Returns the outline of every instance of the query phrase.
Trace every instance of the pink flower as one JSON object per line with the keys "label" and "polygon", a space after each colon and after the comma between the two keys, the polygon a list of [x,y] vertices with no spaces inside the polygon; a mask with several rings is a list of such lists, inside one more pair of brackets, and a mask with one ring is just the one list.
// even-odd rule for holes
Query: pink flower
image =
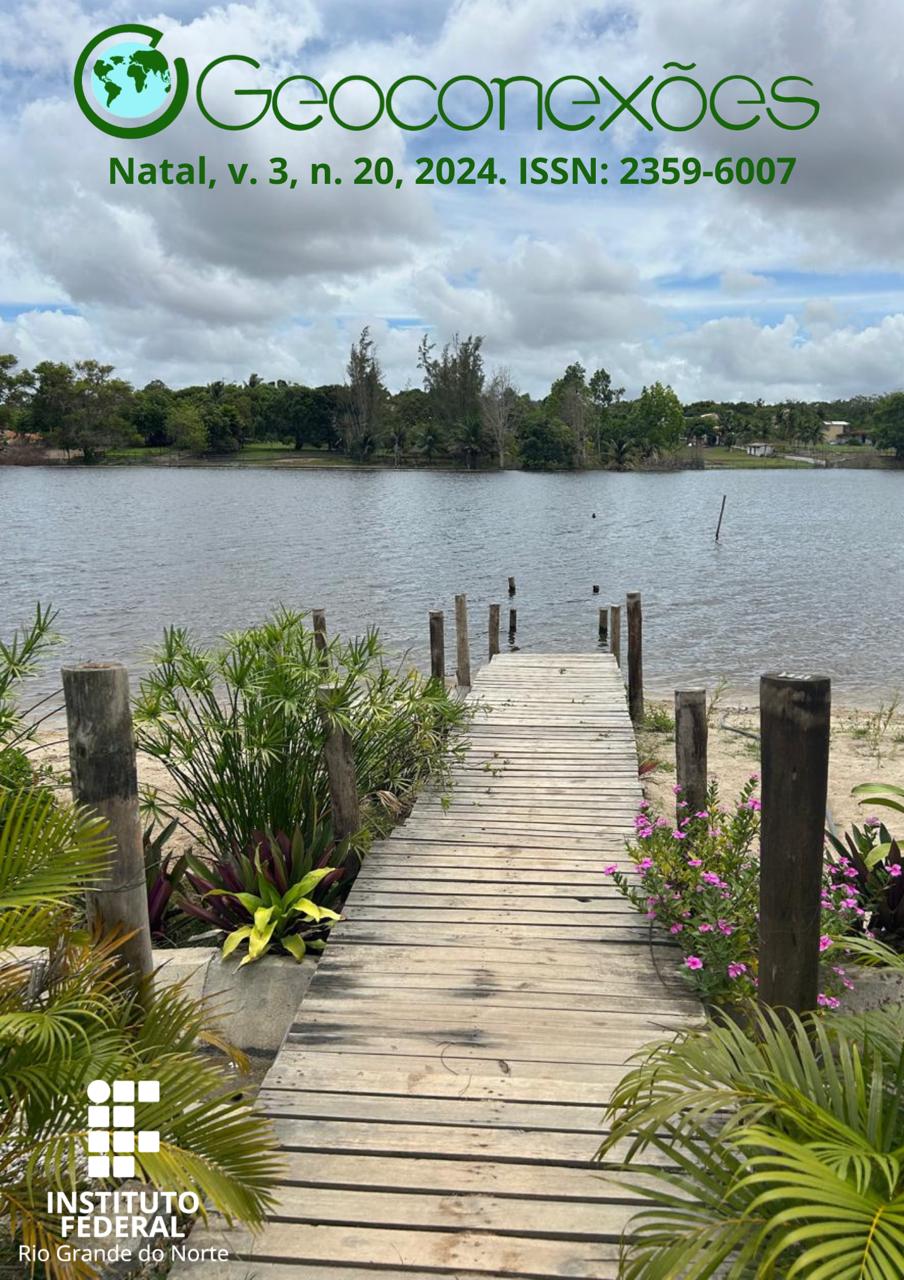
{"label": "pink flower", "polygon": [[603,874],[607,876],[615,875],[618,869],[616,864],[610,864],[603,868]]}
{"label": "pink flower", "polygon": [[682,931],[684,926],[680,923],[676,923],[670,926],[669,933],[675,935]]}
{"label": "pink flower", "polygon": [[708,811],[701,810],[696,812],[695,816],[701,819],[705,819],[709,817]]}
{"label": "pink flower", "polygon": [[864,827],[879,827],[881,824],[881,819],[877,817],[871,816],[865,820]]}
{"label": "pink flower", "polygon": [[704,883],[717,887],[724,888],[725,886],[718,875],[713,872],[704,872],[701,878]]}
{"label": "pink flower", "polygon": [[750,810],[756,812],[760,811],[762,808],[761,802],[755,797],[751,797],[748,801],[746,807]]}
{"label": "pink flower", "polygon": [[719,919],[717,922],[717,926],[722,935],[727,937],[732,935],[734,931],[733,926],[723,919]]}
{"label": "pink flower", "polygon": [[819,947],[820,952],[824,952],[832,946],[832,939],[830,935],[824,934],[820,936]]}
{"label": "pink flower", "polygon": [[640,802],[638,807],[642,810],[649,808],[650,802],[646,800]]}
{"label": "pink flower", "polygon": [[711,933],[713,930],[713,925],[709,923],[704,923],[699,926],[698,933],[703,934]]}
{"label": "pink flower", "polygon": [[678,829],[674,829],[672,832],[673,839],[682,840],[686,837],[686,832],[682,831]]}
{"label": "pink flower", "polygon": [[684,962],[687,968],[695,971],[703,968],[703,962],[701,958],[694,955],[689,955]]}
{"label": "pink flower", "polygon": [[747,966],[745,963],[737,962],[731,962],[727,967],[728,976],[733,980],[747,972]]}
{"label": "pink flower", "polygon": [[698,867],[702,865],[702,860],[698,858],[688,858],[688,865],[692,867]]}
{"label": "pink flower", "polygon": [[640,871],[644,871],[649,870],[653,865],[652,858],[646,857],[637,864]]}
{"label": "pink flower", "polygon": [[900,877],[902,873],[902,868],[900,864],[890,864],[887,868],[889,875],[894,878]]}
{"label": "pink flower", "polygon": [[837,997],[829,996],[824,993],[819,993],[817,997],[817,1002],[820,1007],[832,1009],[838,1009],[841,1003]]}
{"label": "pink flower", "polygon": [[681,794],[682,790],[681,786],[677,784],[673,786],[673,792],[676,796]]}
{"label": "pink flower", "polygon": [[756,785],[760,780],[760,774],[755,772],[749,775],[749,782]]}

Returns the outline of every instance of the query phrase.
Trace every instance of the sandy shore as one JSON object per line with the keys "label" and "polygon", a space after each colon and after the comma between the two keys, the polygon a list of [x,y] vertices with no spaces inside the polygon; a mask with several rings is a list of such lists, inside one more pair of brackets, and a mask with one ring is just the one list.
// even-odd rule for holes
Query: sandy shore
{"label": "sandy shore", "polygon": [[[833,709],[829,779],[829,806],[836,829],[840,830],[869,816],[850,795],[854,785],[878,781],[904,786],[904,707],[887,719],[882,712],[837,708]],[[758,734],[759,714],[756,705],[718,705],[710,721],[708,748],[709,774],[717,779],[723,801],[732,802],[752,772],[759,772],[759,742],[734,730]],[[642,730],[638,736],[640,758],[660,761],[660,766],[644,780],[645,793],[658,812],[674,815],[674,732]],[[671,703],[649,704],[671,715]]]}

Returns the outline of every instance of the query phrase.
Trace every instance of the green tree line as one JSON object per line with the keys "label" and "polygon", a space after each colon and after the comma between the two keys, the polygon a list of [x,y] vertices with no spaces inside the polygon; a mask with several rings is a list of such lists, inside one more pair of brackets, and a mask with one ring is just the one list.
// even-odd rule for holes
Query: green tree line
{"label": "green tree line", "polygon": [[366,327],[350,349],[343,384],[309,386],[283,380],[266,381],[253,372],[244,383],[217,382],[173,389],[157,379],[138,389],[115,375],[114,367],[92,360],[38,363],[32,370],[20,368],[14,355],[0,355],[0,429],[30,434],[89,463],[129,446],[168,449],[191,455],[230,455],[255,442],[331,451],[358,461],[389,458],[396,463],[453,461],[465,467],[518,465],[530,469],[573,469],[596,465],[620,469],[675,454],[689,443],[737,444],[756,439],[809,446],[822,441],[824,420],[842,420],[904,458],[904,392],[826,402],[754,403],[701,401],[683,406],[672,388],[657,381],[630,400],[602,365],[591,372],[580,363],[570,364],[539,399],[519,391],[508,368],[485,368],[482,335],[455,336],[440,348],[425,335],[418,350],[417,375],[420,384],[392,394],[386,387],[376,344]]}

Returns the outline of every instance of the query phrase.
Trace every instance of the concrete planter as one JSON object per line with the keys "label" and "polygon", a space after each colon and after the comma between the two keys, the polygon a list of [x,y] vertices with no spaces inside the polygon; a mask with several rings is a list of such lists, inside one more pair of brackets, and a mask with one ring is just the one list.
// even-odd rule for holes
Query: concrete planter
{"label": "concrete planter", "polygon": [[[224,960],[217,947],[191,947],[187,948],[153,950],[153,960],[157,982],[169,985],[184,981],[186,993],[196,998],[205,997],[211,1001],[217,1026],[222,1035],[234,1045],[252,1056],[273,1057],[280,1048],[315,971],[317,960],[310,956],[299,962],[288,956],[269,955],[240,968],[241,954]],[[13,952],[18,958],[38,961],[44,954],[40,948],[14,948]]]}
{"label": "concrete planter", "polygon": [[850,976],[855,985],[854,990],[846,993],[841,1010],[846,1013],[861,1013],[889,1005],[904,1005],[904,971],[850,966]]}
{"label": "concrete planter", "polygon": [[241,954],[223,959],[218,948],[190,948],[153,951],[157,980],[169,984],[184,981],[188,994],[209,999],[212,1003],[218,1027],[227,1040],[251,1055],[273,1056],[280,1048],[313,976],[317,960],[306,957],[300,963],[285,955],[268,955],[240,968]]}

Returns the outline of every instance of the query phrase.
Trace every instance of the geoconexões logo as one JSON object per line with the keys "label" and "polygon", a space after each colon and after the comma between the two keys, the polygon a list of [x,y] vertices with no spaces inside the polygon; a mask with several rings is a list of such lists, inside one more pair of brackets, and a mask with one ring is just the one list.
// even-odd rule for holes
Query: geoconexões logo
{"label": "geoconex\u00f5es logo", "polygon": [[95,1079],[87,1085],[88,1153],[88,1176],[94,1178],[131,1178],[135,1176],[135,1153],[156,1153],[159,1149],[159,1130],[138,1129],[136,1122],[136,1104],[159,1103],[160,1089],[158,1080],[135,1081],[119,1079],[109,1082]]}
{"label": "geoconex\u00f5es logo", "polygon": [[137,24],[125,24],[108,28],[92,39],[81,52],[75,68],[74,87],[77,100],[84,115],[99,129],[119,138],[138,138],[150,136],[167,127],[179,114],[186,100],[189,86],[188,70],[183,58],[174,59],[172,65],[158,47],[164,33],[154,28]]}

